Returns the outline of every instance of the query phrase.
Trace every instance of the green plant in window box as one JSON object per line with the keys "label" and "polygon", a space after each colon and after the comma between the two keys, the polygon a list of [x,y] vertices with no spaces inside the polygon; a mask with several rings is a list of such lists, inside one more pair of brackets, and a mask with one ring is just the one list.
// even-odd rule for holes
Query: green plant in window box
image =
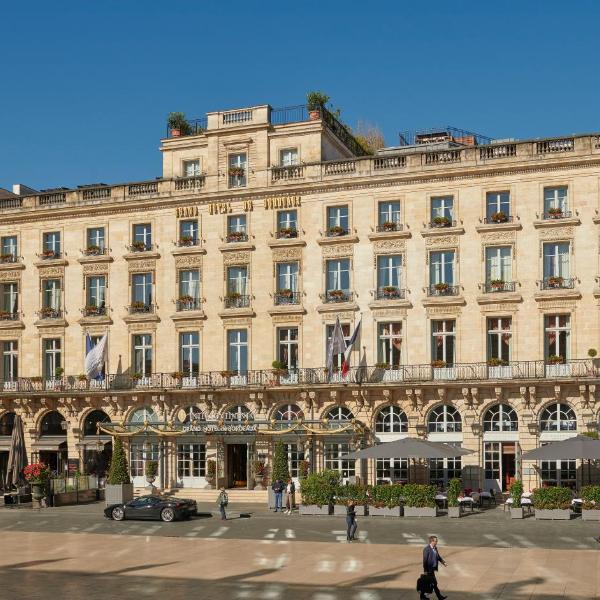
{"label": "green plant in window box", "polygon": [[236,375],[235,371],[231,370],[224,370],[220,372],[221,377],[227,379],[232,377]]}
{"label": "green plant in window box", "polygon": [[533,504],[535,509],[548,510],[552,510],[561,509],[565,510],[571,508],[572,493],[570,488],[549,486],[535,489],[533,493]]}
{"label": "green plant in window box", "polygon": [[63,377],[64,373],[64,368],[58,367],[55,370],[54,375],[56,379],[60,379]]}
{"label": "green plant in window box", "polygon": [[435,508],[436,506],[435,498],[436,492],[436,488],[434,485],[414,484],[407,484],[402,487],[402,496],[404,500],[405,506],[419,508]]}
{"label": "green plant in window box", "polygon": [[192,245],[194,241],[194,237],[189,235],[182,235],[180,238],[180,240],[181,244],[186,245]]}
{"label": "green plant in window box", "polygon": [[431,362],[431,366],[434,368],[445,368],[446,366],[446,362],[442,360],[434,360]]}
{"label": "green plant in window box", "polygon": [[385,231],[395,231],[397,228],[397,223],[390,221],[387,221],[383,222],[382,227]]}
{"label": "green plant in window box", "polygon": [[137,381],[141,380],[142,378],[142,374],[138,372],[133,372],[131,375],[132,380]]}
{"label": "green plant in window box", "polygon": [[558,207],[552,207],[548,209],[548,214],[553,217],[558,217],[562,215],[563,213],[562,208]]}
{"label": "green plant in window box", "polygon": [[443,282],[439,282],[434,285],[434,289],[439,292],[444,292],[448,291],[449,287],[450,287],[448,283]]}
{"label": "green plant in window box", "polygon": [[491,216],[492,221],[496,223],[503,223],[508,221],[508,216],[502,211],[497,211],[499,212],[494,212]]}
{"label": "green plant in window box", "polygon": [[191,303],[195,300],[194,299],[191,295],[183,295],[178,298],[179,302],[184,303]]}
{"label": "green plant in window box", "polygon": [[84,374],[79,374],[77,378],[79,382],[87,382],[88,377]]}
{"label": "green plant in window box", "polygon": [[0,257],[0,262],[10,262],[14,259],[14,255],[12,253],[9,253],[5,254],[1,254]]}
{"label": "green plant in window box", "polygon": [[390,364],[386,362],[378,362],[375,364],[375,368],[380,369],[386,369],[384,370],[390,369]]}
{"label": "green plant in window box", "polygon": [[43,307],[40,311],[41,316],[44,317],[52,317],[57,313],[56,309],[49,307]]}
{"label": "green plant in window box", "polygon": [[450,219],[444,216],[435,216],[432,221],[435,226],[441,227],[445,227],[450,225],[451,223]]}
{"label": "green plant in window box", "polygon": [[561,287],[565,279],[561,276],[550,276],[547,280],[548,285],[551,287]]}
{"label": "green plant in window box", "polygon": [[54,258],[56,256],[56,252],[54,250],[50,249],[47,249],[42,252],[42,257],[46,259],[50,258]]}
{"label": "green plant in window box", "polygon": [[241,298],[243,296],[238,292],[229,292],[226,296],[227,299],[230,300],[236,300]]}
{"label": "green plant in window box", "polygon": [[559,355],[550,355],[548,358],[547,362],[552,365],[557,364],[563,364],[565,361],[564,357]]}
{"label": "green plant in window box", "polygon": [[345,294],[343,290],[329,290],[328,292],[328,296],[335,299],[339,299],[343,298]]}
{"label": "green plant in window box", "polygon": [[229,169],[229,175],[232,177],[243,177],[245,173],[245,169],[243,167],[237,166],[231,166]]}
{"label": "green plant in window box", "polygon": [[177,380],[181,380],[185,375],[183,372],[179,371],[176,371],[171,374],[172,378]]}
{"label": "green plant in window box", "polygon": [[102,251],[101,250],[100,246],[96,245],[89,245],[86,249],[86,254],[90,255],[94,255],[98,254]]}
{"label": "green plant in window box", "polygon": [[132,242],[131,246],[132,250],[137,251],[143,251],[147,249],[146,243],[142,241],[138,240]]}
{"label": "green plant in window box", "polygon": [[296,228],[292,227],[283,227],[285,228],[280,228],[278,232],[280,238],[292,238],[297,236],[297,232]]}
{"label": "green plant in window box", "polygon": [[503,288],[505,284],[505,281],[501,279],[494,279],[490,281],[490,284],[492,288],[497,290]]}
{"label": "green plant in window box", "polygon": [[600,485],[590,485],[584,486],[581,490],[581,498],[583,501],[583,508],[586,510],[593,510],[600,511]]}
{"label": "green plant in window box", "polygon": [[505,360],[500,358],[489,358],[487,362],[488,366],[493,367],[505,366],[508,365],[508,361]]}
{"label": "green plant in window box", "polygon": [[328,228],[328,232],[330,236],[340,236],[345,234],[346,232],[344,228],[340,226],[336,225]]}
{"label": "green plant in window box", "polygon": [[9,317],[11,314],[11,313],[5,310],[1,309],[0,310],[0,319]]}
{"label": "green plant in window box", "polygon": [[390,297],[394,297],[398,296],[399,292],[398,288],[395,286],[384,286],[382,289],[384,295]]}

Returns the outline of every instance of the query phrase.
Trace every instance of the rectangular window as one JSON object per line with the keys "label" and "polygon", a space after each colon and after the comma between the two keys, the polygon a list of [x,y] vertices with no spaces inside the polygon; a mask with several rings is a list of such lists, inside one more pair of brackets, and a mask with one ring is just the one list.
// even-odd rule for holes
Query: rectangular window
{"label": "rectangular window", "polygon": [[298,262],[287,262],[285,263],[276,263],[277,283],[277,292],[288,290],[292,292],[298,292]]}
{"label": "rectangular window", "polygon": [[152,375],[153,369],[153,359],[152,334],[140,334],[133,336],[133,350],[134,354],[133,359],[133,367],[134,373],[142,377],[148,377]]}
{"label": "rectangular window", "polygon": [[227,217],[227,241],[230,242],[246,241],[248,239],[247,232],[247,224],[246,215],[232,215]]}
{"label": "rectangular window", "polygon": [[183,478],[204,477],[206,474],[206,445],[197,443],[179,443],[177,446],[177,468],[178,478]]}
{"label": "rectangular window", "polygon": [[132,275],[131,285],[132,287],[132,303],[147,306],[152,305],[153,297],[153,273],[138,273]]}
{"label": "rectangular window", "polygon": [[227,268],[227,289],[228,295],[232,295],[237,294],[245,297],[248,293],[248,270],[246,266],[233,266]]}
{"label": "rectangular window", "polygon": [[[95,336],[90,336],[91,346],[91,348],[93,348],[99,343],[103,336],[97,335]],[[104,363],[100,377],[97,379],[104,379],[107,370],[106,363]],[[108,356],[108,350],[105,355]]]}
{"label": "rectangular window", "polygon": [[389,227],[397,228],[401,224],[400,211],[400,201],[387,201],[385,202],[379,202],[378,207],[378,225],[381,226],[387,225]]}
{"label": "rectangular window", "polygon": [[299,161],[298,160],[298,153],[297,148],[292,148],[288,149],[280,150],[280,166],[290,166],[297,165]]}
{"label": "rectangular window", "polygon": [[376,472],[377,484],[383,484],[387,483],[402,484],[408,482],[408,459],[396,459],[392,458],[382,459],[381,458],[376,460]]}
{"label": "rectangular window", "polygon": [[[335,325],[331,324],[326,326],[326,335],[325,352],[325,356],[327,356],[328,349]],[[346,343],[347,344],[351,336],[349,323],[341,323],[342,334]],[[333,363],[334,367],[340,368],[342,364],[343,354],[338,354],[333,356]]]}
{"label": "rectangular window", "polygon": [[289,443],[285,444],[286,449],[288,458],[288,465],[290,476],[293,478],[298,478],[300,474],[300,465],[304,459],[304,452],[303,445],[301,442],[296,444],[294,443]]}
{"label": "rectangular window", "polygon": [[545,315],[545,359],[548,360],[559,356],[562,361],[570,359],[570,315]]}
{"label": "rectangular window", "polygon": [[8,282],[6,283],[0,284],[0,321],[3,318],[11,318],[18,313],[19,304],[18,303],[18,282]]}
{"label": "rectangular window", "polygon": [[401,287],[402,277],[402,255],[379,255],[377,258],[377,282],[379,295],[384,292],[384,288],[396,288],[398,291]]}
{"label": "rectangular window", "polygon": [[47,279],[42,281],[43,299],[43,303],[42,305],[44,309],[48,309],[59,312],[61,309],[61,279]]}
{"label": "rectangular window", "polygon": [[180,334],[180,367],[185,377],[193,378],[199,376],[200,359],[199,332],[185,332]]}
{"label": "rectangular window", "polygon": [[512,246],[499,246],[497,247],[486,247],[485,251],[486,261],[486,284],[491,284],[492,281],[498,282],[508,283],[512,282]]}
{"label": "rectangular window", "polygon": [[200,166],[200,160],[198,159],[183,161],[183,171],[184,177],[195,177],[201,175]]}
{"label": "rectangular window", "polygon": [[510,209],[510,193],[506,191],[504,192],[488,192],[486,195],[486,223],[500,223],[507,222],[511,216]]}
{"label": "rectangular window", "polygon": [[429,256],[430,268],[430,286],[434,286],[437,284],[446,284],[452,287],[455,283],[455,250],[450,250],[448,251],[430,252]]}
{"label": "rectangular window", "polygon": [[87,297],[86,302],[87,306],[98,308],[105,308],[106,294],[106,276],[93,276],[86,279],[86,283]]}
{"label": "rectangular window", "polygon": [[[458,458],[440,459],[430,459],[429,464],[430,484],[435,485],[446,490],[449,481],[454,478],[460,479],[462,467],[462,460],[459,456]],[[448,442],[448,445],[459,447],[461,446],[461,442]]]}
{"label": "rectangular window", "polygon": [[568,189],[565,185],[558,187],[554,187],[544,188],[544,219],[559,218],[570,216],[568,202]]}
{"label": "rectangular window", "polygon": [[541,479],[544,484],[549,486],[568,487],[575,489],[577,482],[576,472],[577,468],[577,460],[559,460],[557,461],[541,461]]}
{"label": "rectangular window", "polygon": [[246,372],[248,368],[248,333],[246,329],[227,330],[227,342],[228,346],[227,350],[228,364],[228,369],[242,374]]}
{"label": "rectangular window", "polygon": [[277,212],[277,225],[278,237],[296,237],[298,223],[296,210],[282,210]]}
{"label": "rectangular window", "polygon": [[87,251],[92,252],[105,251],[105,227],[95,227],[93,228],[88,228],[86,237]]}
{"label": "rectangular window", "polygon": [[199,269],[192,269],[190,270],[183,270],[179,271],[179,297],[180,301],[183,301],[196,303],[199,301],[200,293],[199,286],[200,280]]}
{"label": "rectangular window", "polygon": [[229,156],[229,187],[235,188],[236,187],[245,187],[247,183],[247,157],[246,153],[237,153]]}
{"label": "rectangular window", "polygon": [[432,339],[432,361],[441,361],[447,365],[452,365],[455,361],[455,320],[433,320],[431,323]]}
{"label": "rectangular window", "polygon": [[296,370],[298,367],[298,328],[281,328],[277,330],[278,346],[277,356],[279,361],[285,364],[288,370]]}
{"label": "rectangular window", "polygon": [[148,250],[152,249],[152,231],[151,224],[146,223],[144,224],[137,224],[133,225],[133,246],[137,248],[142,249]]}
{"label": "rectangular window", "polygon": [[325,468],[339,472],[343,479],[347,479],[355,475],[355,460],[344,459],[343,457],[351,452],[350,445],[347,443],[325,443],[324,446],[325,464]]}
{"label": "rectangular window", "polygon": [[500,442],[485,442],[484,447],[484,460],[485,480],[500,480],[501,452],[501,446]]}
{"label": "rectangular window", "polygon": [[494,317],[487,319],[487,327],[488,331],[487,336],[487,356],[488,360],[507,362],[511,361],[511,355],[512,333],[511,329],[513,320],[509,317]]}
{"label": "rectangular window", "polygon": [[43,339],[43,359],[44,379],[49,380],[59,376],[57,370],[62,368],[61,353],[61,339]]}
{"label": "rectangular window", "polygon": [[17,258],[18,254],[17,241],[17,236],[5,236],[0,239],[0,262],[14,262]]}
{"label": "rectangular window", "polygon": [[349,294],[350,290],[350,259],[335,259],[326,261],[326,290],[328,294],[332,291],[341,291],[345,294]]}
{"label": "rectangular window", "polygon": [[431,226],[452,226],[454,219],[454,200],[452,196],[445,197],[437,197],[431,198]]}
{"label": "rectangular window", "polygon": [[559,280],[570,279],[570,242],[548,242],[543,244],[544,270],[544,278],[545,282],[551,278],[555,278]]}
{"label": "rectangular window", "polygon": [[402,330],[402,322],[392,322],[388,323],[378,323],[378,362],[393,366],[399,366],[401,362]]}
{"label": "rectangular window", "polygon": [[179,240],[182,245],[197,245],[199,236],[198,220],[184,220],[180,221],[179,226]]}
{"label": "rectangular window", "polygon": [[2,342],[2,370],[1,379],[6,382],[11,382],[16,380],[19,376],[18,367],[18,341],[11,340]]}
{"label": "rectangular window", "polygon": [[328,235],[346,235],[349,231],[349,210],[347,205],[327,207],[327,229]]}
{"label": "rectangular window", "polygon": [[61,236],[60,232],[48,232],[43,234],[43,255],[48,258],[59,258],[61,255]]}

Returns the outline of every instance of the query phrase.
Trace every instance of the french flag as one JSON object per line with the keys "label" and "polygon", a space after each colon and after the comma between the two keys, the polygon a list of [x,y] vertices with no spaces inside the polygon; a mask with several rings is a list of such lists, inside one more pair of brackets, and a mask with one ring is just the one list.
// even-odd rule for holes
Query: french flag
{"label": "french flag", "polygon": [[356,341],[359,337],[361,328],[362,320],[362,315],[360,320],[347,344],[344,354],[343,358],[341,371],[344,376],[349,372],[350,364],[350,358],[353,347]]}

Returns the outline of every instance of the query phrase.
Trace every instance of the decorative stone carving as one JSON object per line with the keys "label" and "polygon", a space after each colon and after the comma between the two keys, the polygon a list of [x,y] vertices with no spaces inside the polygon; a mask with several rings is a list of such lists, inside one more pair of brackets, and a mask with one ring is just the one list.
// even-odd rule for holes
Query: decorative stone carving
{"label": "decorative stone carving", "polygon": [[530,406],[534,406],[537,402],[537,398],[536,393],[537,391],[535,386],[529,386],[528,390],[529,392],[529,400]]}
{"label": "decorative stone carving", "polygon": [[571,309],[575,309],[578,303],[574,300],[547,300],[539,299],[539,310],[558,309],[562,309],[566,308]]}
{"label": "decorative stone carving", "polygon": [[60,266],[54,266],[52,267],[44,267],[39,269],[40,278],[47,278],[64,277],[64,267]]}
{"label": "decorative stone carving", "polygon": [[482,234],[481,238],[484,245],[489,245],[493,244],[510,242],[514,242],[516,238],[516,231],[497,231]]}
{"label": "decorative stone carving", "polygon": [[348,312],[330,313],[323,316],[322,321],[325,323],[334,323],[337,316],[341,320],[354,320],[355,316],[354,312],[350,312],[346,311]]}
{"label": "decorative stone carving", "polygon": [[253,320],[249,317],[245,317],[243,318],[235,318],[227,319],[226,324],[227,327],[232,326],[236,326],[241,325],[246,326],[250,326]]}
{"label": "decorative stone carving", "polygon": [[560,402],[561,398],[561,386],[559,385],[555,385],[554,388],[554,397],[557,402]]}
{"label": "decorative stone carving", "polygon": [[463,387],[461,391],[465,405],[468,407],[472,407],[472,399],[470,395],[470,391],[469,388]]}
{"label": "decorative stone carving", "polygon": [[522,403],[525,408],[529,408],[530,403],[527,391],[527,387],[521,386],[519,389],[519,391],[521,398]]}
{"label": "decorative stone carving", "polygon": [[148,271],[155,270],[156,266],[156,260],[133,260],[128,262],[128,268],[129,272],[143,272]]}
{"label": "decorative stone carving", "polygon": [[456,316],[461,314],[461,308],[453,306],[440,306],[438,307],[426,307],[426,314],[429,315],[446,315],[444,314]]}
{"label": "decorative stone carving", "polygon": [[471,396],[474,404],[480,405],[483,401],[483,400],[484,399],[479,396],[479,388],[473,386],[470,390]]}
{"label": "decorative stone carving", "polygon": [[83,264],[83,274],[85,275],[89,274],[104,273],[108,273],[109,267],[107,263],[93,263],[89,264]]}
{"label": "decorative stone carving", "polygon": [[250,262],[251,252],[231,252],[225,254],[223,258],[223,263],[226,265],[236,265],[247,264]]}
{"label": "decorative stone carving", "polygon": [[407,317],[407,308],[399,308],[391,309],[387,309],[372,309],[371,313],[374,318],[383,317],[395,317],[393,318],[402,317]]}
{"label": "decorative stone carving", "polygon": [[132,332],[141,331],[147,332],[156,330],[156,323],[150,322],[143,322],[139,323],[132,323],[128,324],[128,330]]}
{"label": "decorative stone carving", "polygon": [[273,260],[277,261],[300,260],[302,256],[302,247],[291,247],[289,248],[273,248]]}
{"label": "decorative stone carving", "polygon": [[8,270],[6,271],[0,271],[0,281],[17,281],[21,279],[21,271],[13,270]]}
{"label": "decorative stone carving", "polygon": [[517,312],[519,307],[514,303],[493,303],[495,304],[482,305],[479,309],[483,312],[499,312],[503,313],[508,312]]}
{"label": "decorative stone carving", "polygon": [[595,397],[596,387],[594,384],[590,384],[589,386],[588,384],[588,403],[590,407],[594,407],[596,399]]}
{"label": "decorative stone carving", "polygon": [[428,247],[453,247],[458,246],[459,241],[459,237],[455,235],[449,235],[443,236],[433,236],[425,238],[425,245]]}
{"label": "decorative stone carving", "polygon": [[44,331],[44,337],[46,337],[52,335],[59,335],[59,336],[64,334],[65,328],[64,326],[60,327],[48,327],[44,328],[43,333]]}
{"label": "decorative stone carving", "polygon": [[574,227],[570,226],[564,227],[559,227],[544,229],[540,229],[539,236],[540,240],[562,240],[569,239],[574,237]]}
{"label": "decorative stone carving", "polygon": [[324,257],[344,257],[351,256],[353,252],[353,244],[332,244],[323,247],[322,252]]}
{"label": "decorative stone carving", "polygon": [[405,240],[399,240],[378,240],[373,243],[373,249],[375,254],[388,254],[401,252],[405,251],[406,245]]}
{"label": "decorative stone carving", "polygon": [[497,402],[498,402],[502,401],[503,397],[503,388],[499,386],[494,388],[494,395]]}
{"label": "decorative stone carving", "polygon": [[175,256],[175,264],[176,268],[191,267],[196,267],[200,268],[202,265],[202,256],[192,255],[187,256]]}

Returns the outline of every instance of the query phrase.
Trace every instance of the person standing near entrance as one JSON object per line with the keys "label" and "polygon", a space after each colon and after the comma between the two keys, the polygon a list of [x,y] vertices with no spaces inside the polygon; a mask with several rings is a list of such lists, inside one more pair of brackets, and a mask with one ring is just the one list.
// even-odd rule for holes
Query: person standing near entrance
{"label": "person standing near entrance", "polygon": [[286,488],[286,514],[291,515],[295,506],[295,485],[291,477],[288,481]]}
{"label": "person standing near entrance", "polygon": [[227,518],[225,510],[228,504],[228,496],[226,492],[224,487],[220,487],[220,493],[217,500],[217,504],[218,504],[221,516],[221,520],[226,520]]}
{"label": "person standing near entrance", "polygon": [[347,504],[346,511],[347,537],[347,541],[352,541],[356,539],[355,536],[357,528],[356,513],[356,506],[354,500],[349,500]]}
{"label": "person standing near entrance", "polygon": [[277,479],[272,485],[272,489],[274,493],[275,497],[275,508],[274,512],[278,512],[278,510],[282,513],[282,505],[283,493],[285,486],[281,479]]}
{"label": "person standing near entrance", "polygon": [[[429,544],[423,549],[423,570],[429,577],[435,593],[438,600],[444,600],[447,596],[442,595],[438,587],[436,576],[435,574],[438,570],[439,563],[440,563],[447,567],[447,564],[440,555],[437,546],[438,540],[437,536],[429,536]],[[421,591],[420,596],[421,599],[427,599],[427,597],[423,591]]]}

